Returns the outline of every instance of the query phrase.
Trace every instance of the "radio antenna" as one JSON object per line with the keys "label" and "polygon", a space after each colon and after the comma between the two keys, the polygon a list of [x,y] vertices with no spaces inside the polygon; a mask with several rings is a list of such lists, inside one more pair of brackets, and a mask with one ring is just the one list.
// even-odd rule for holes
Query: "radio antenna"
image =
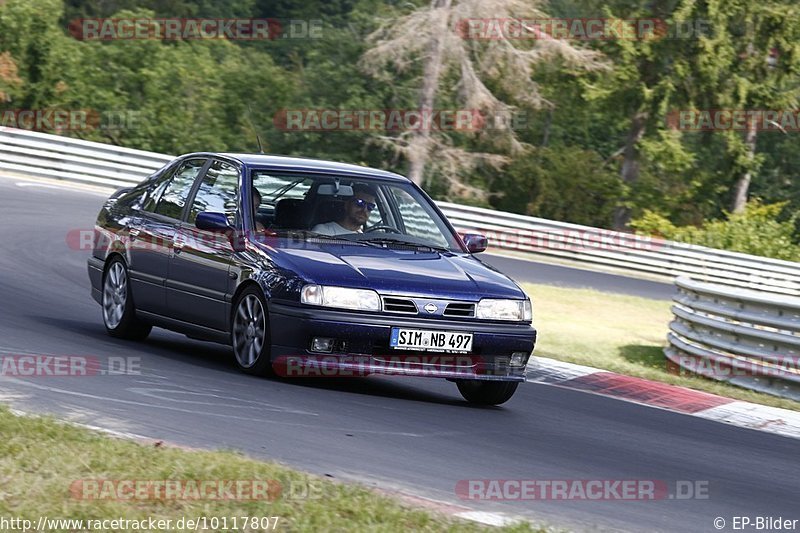
{"label": "radio antenna", "polygon": [[246,117],[251,127],[255,133],[259,151],[260,154],[264,154],[262,143],[260,136],[257,131],[251,117],[252,110],[249,102],[247,106],[248,108],[248,112]]}

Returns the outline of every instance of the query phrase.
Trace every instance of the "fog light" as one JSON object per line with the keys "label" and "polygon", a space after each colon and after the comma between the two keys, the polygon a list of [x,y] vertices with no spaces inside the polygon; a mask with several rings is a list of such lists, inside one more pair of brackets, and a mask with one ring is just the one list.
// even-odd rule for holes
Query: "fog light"
{"label": "fog light", "polygon": [[332,352],[335,340],[331,338],[326,338],[314,337],[312,340],[311,351],[316,352],[328,353]]}
{"label": "fog light", "polygon": [[527,360],[529,355],[527,352],[513,352],[511,358],[510,365],[516,367],[524,366],[527,364]]}

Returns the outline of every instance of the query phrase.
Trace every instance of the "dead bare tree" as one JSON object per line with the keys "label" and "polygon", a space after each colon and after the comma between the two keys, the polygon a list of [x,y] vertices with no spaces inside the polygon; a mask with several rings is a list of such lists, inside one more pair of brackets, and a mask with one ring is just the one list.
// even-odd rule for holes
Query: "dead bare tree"
{"label": "dead bare tree", "polygon": [[[464,184],[462,176],[480,163],[500,167],[508,161],[508,155],[523,150],[510,119],[519,108],[536,109],[552,106],[542,97],[534,76],[535,66],[545,61],[560,60],[566,67],[590,70],[609,67],[599,53],[550,36],[543,27],[531,27],[532,21],[549,18],[538,8],[545,3],[538,0],[432,0],[430,4],[398,19],[387,20],[367,38],[371,46],[362,58],[361,65],[368,74],[382,75],[391,67],[400,72],[407,72],[422,62],[417,105],[419,110],[434,111],[443,94],[456,100],[462,109],[477,111],[489,120],[477,134],[499,149],[493,153],[468,151],[453,144],[448,132],[426,128],[411,129],[395,136],[381,135],[376,140],[392,147],[406,158],[409,164],[409,178],[422,186],[432,171],[445,178],[452,196],[483,195],[482,189]],[[505,31],[496,31],[503,20],[515,22],[525,37],[519,39]]]}

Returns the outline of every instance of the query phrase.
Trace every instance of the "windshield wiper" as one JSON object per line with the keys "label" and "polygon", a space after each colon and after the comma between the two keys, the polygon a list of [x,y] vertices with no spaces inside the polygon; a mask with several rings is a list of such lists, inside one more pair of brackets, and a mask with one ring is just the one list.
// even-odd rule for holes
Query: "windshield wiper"
{"label": "windshield wiper", "polygon": [[422,249],[448,253],[452,251],[448,248],[435,245],[425,242],[419,242],[414,238],[406,238],[402,239],[385,236],[365,238],[365,234],[360,233],[356,233],[340,235],[330,235],[321,233],[317,233],[309,230],[291,229],[279,229],[277,234],[291,238],[296,238],[301,237],[305,240],[315,240],[328,241],[332,243],[351,244],[374,247],[386,248],[391,246],[402,247],[411,247],[418,251]]}
{"label": "windshield wiper", "polygon": [[275,191],[267,195],[273,202],[277,201],[280,197],[284,195],[297,185],[303,182],[306,178],[300,178],[286,184]]}
{"label": "windshield wiper", "polygon": [[302,234],[305,240],[315,239],[334,242],[352,244],[368,245],[368,243],[348,238],[344,235],[331,235],[318,233],[308,230],[293,230],[298,234]]}
{"label": "windshield wiper", "polygon": [[408,246],[413,247],[416,249],[428,249],[432,251],[446,252],[450,252],[451,250],[445,247],[435,245],[428,243],[417,242],[413,240],[392,238],[388,237],[373,237],[375,238],[364,239],[360,239],[356,242],[360,242],[378,245],[382,247],[394,245],[397,246]]}

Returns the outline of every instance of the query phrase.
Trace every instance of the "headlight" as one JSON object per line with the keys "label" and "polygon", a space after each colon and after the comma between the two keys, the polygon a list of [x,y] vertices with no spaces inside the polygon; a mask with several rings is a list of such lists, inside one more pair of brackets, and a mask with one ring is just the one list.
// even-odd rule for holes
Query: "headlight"
{"label": "headlight", "polygon": [[301,302],[305,304],[348,309],[374,311],[379,311],[381,307],[379,296],[375,291],[364,289],[356,289],[332,286],[310,285],[305,285],[301,291]]}
{"label": "headlight", "polygon": [[476,317],[481,319],[517,321],[532,321],[532,308],[530,300],[513,300],[491,299],[482,299],[478,304],[476,310]]}

